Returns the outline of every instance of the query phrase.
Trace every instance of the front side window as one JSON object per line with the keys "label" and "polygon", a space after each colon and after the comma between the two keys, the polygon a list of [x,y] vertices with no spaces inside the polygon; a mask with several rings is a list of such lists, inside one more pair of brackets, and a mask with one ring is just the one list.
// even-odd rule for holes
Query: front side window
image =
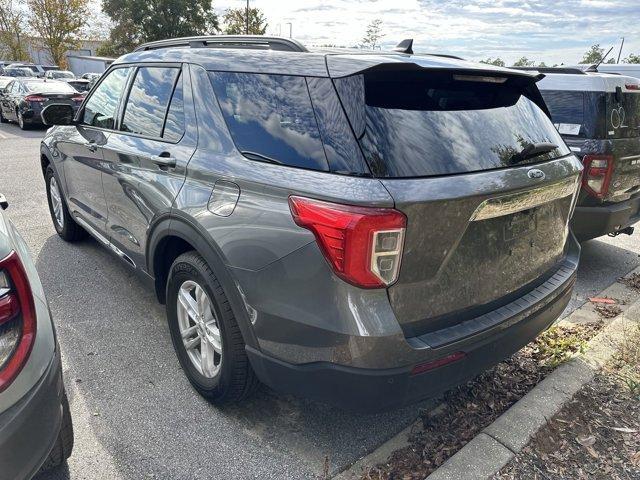
{"label": "front side window", "polygon": [[167,111],[177,78],[180,72],[180,68],[150,67],[142,67],[138,69],[126,103],[121,130],[127,132],[152,137],[161,137]]}
{"label": "front side window", "polygon": [[113,129],[115,125],[118,104],[123,93],[130,68],[129,67],[112,70],[100,85],[95,90],[86,103],[83,114],[82,123],[86,125],[95,126],[100,128]]}
{"label": "front side window", "polygon": [[231,135],[239,151],[249,159],[317,170],[327,171],[328,167],[317,123],[314,114],[305,78],[296,76],[234,73],[215,72],[210,74],[213,86]]}

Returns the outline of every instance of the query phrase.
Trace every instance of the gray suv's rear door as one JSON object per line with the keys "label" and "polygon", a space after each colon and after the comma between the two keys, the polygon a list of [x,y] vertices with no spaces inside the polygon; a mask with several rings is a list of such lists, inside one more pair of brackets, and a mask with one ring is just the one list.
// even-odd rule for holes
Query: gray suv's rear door
{"label": "gray suv's rear door", "polygon": [[112,244],[124,253],[126,259],[137,266],[145,268],[145,247],[150,229],[155,220],[170,210],[174,199],[184,182],[186,167],[197,145],[196,122],[191,92],[189,70],[178,64],[138,65],[131,83],[117,129],[109,137],[104,147],[104,157],[105,167],[102,179],[108,209],[107,228]]}

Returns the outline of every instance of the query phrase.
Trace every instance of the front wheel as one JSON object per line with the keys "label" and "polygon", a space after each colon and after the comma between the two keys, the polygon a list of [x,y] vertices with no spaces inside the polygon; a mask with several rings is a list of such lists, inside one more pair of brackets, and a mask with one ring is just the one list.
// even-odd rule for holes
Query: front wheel
{"label": "front wheel", "polygon": [[167,284],[166,309],[173,345],[180,363],[189,381],[200,394],[212,403],[220,405],[238,402],[254,391],[258,382],[248,360],[242,335],[225,294],[216,276],[202,257],[197,252],[193,251],[179,256],[174,262],[171,267]]}
{"label": "front wheel", "polygon": [[58,235],[66,241],[71,242],[81,239],[86,235],[85,231],[75,222],[66,205],[58,179],[52,167],[48,166],[46,170],[45,177],[47,197],[50,213],[54,226]]}

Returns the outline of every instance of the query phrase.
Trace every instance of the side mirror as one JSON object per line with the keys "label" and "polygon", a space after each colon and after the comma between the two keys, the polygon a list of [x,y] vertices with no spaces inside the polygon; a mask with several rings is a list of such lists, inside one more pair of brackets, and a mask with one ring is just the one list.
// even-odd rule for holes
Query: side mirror
{"label": "side mirror", "polygon": [[72,106],[67,104],[52,104],[47,106],[42,110],[41,115],[43,122],[46,126],[59,125],[70,125],[74,123],[75,112]]}
{"label": "side mirror", "polygon": [[9,206],[9,204],[4,195],[0,194],[0,207],[2,210],[6,210]]}

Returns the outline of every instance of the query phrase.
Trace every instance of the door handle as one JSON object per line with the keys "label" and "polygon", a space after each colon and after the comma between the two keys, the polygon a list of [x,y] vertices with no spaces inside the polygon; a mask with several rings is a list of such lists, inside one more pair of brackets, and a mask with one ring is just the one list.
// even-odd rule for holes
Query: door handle
{"label": "door handle", "polygon": [[176,158],[171,156],[167,153],[163,153],[159,155],[152,155],[150,158],[151,161],[156,164],[162,168],[175,168],[177,162]]}
{"label": "door handle", "polygon": [[97,150],[97,146],[95,142],[96,141],[91,141],[84,144],[84,145],[88,150],[92,152],[96,152]]}

